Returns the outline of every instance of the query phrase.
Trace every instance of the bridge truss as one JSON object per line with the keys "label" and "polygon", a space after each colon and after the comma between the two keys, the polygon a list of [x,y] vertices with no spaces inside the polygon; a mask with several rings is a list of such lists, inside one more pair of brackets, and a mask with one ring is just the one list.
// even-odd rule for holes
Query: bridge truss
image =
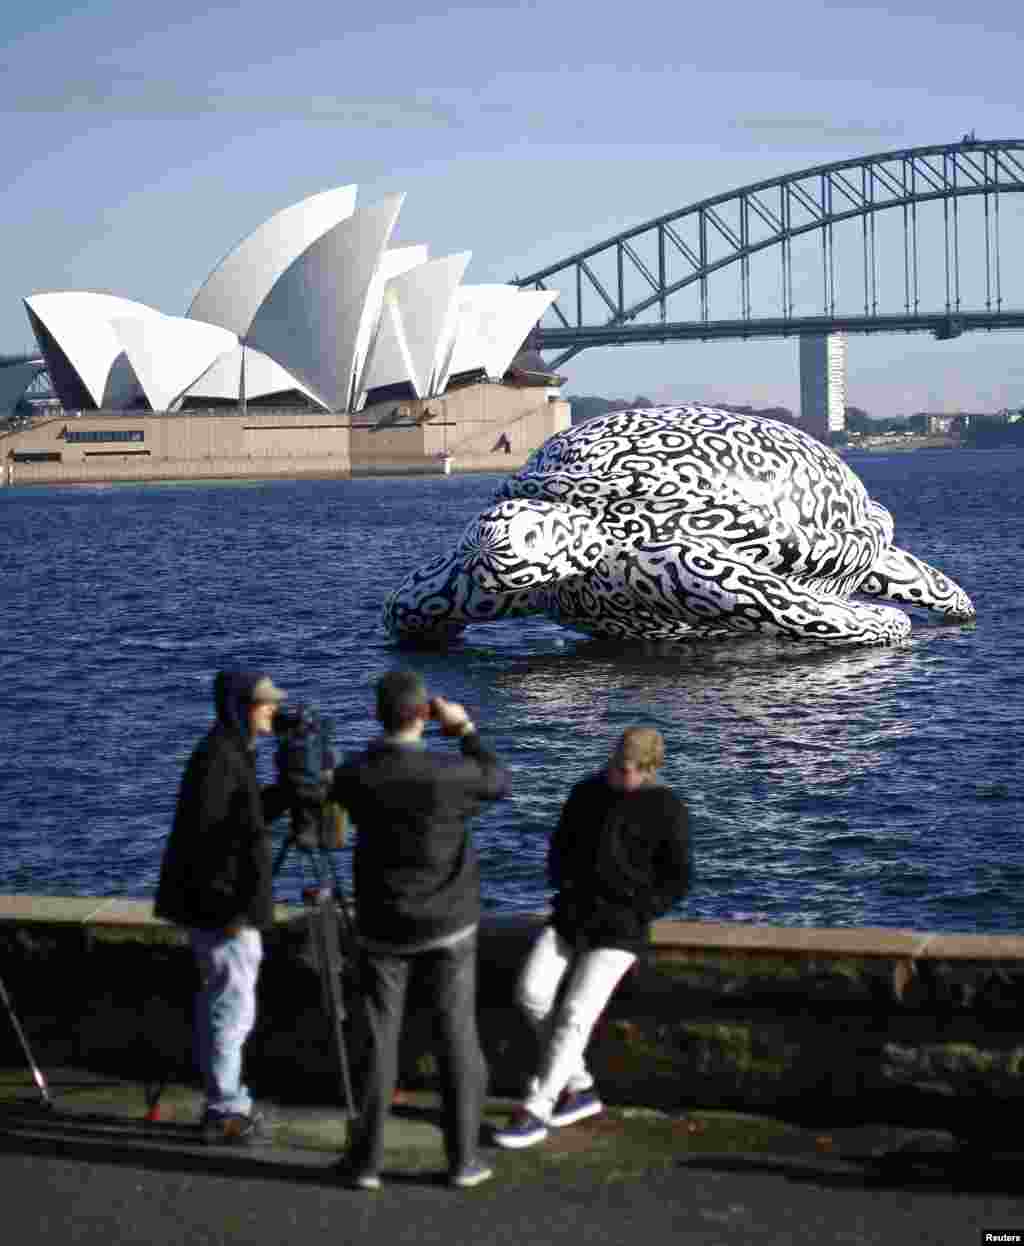
{"label": "bridge truss", "polygon": [[[807,333],[927,330],[944,339],[971,329],[1024,328],[1024,200],[1011,198],[1024,190],[1024,140],[978,140],[967,134],[957,143],[896,151],[817,166],[711,197],[640,225],[512,283],[522,288],[559,289],[562,293],[530,340],[537,349],[561,352],[548,365],[554,369],[587,347],[638,342],[786,336]],[[1003,253],[1014,255],[1015,284],[1007,282]]]}

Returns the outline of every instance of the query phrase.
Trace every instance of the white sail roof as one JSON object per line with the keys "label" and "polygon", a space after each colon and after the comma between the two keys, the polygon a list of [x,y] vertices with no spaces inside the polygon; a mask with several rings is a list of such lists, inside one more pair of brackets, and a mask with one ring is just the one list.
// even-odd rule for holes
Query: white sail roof
{"label": "white sail roof", "polygon": [[[245,392],[247,400],[295,390],[301,392],[317,405],[324,406],[315,394],[268,356],[250,346],[244,350],[245,362]],[[237,345],[218,357],[203,374],[191,385],[182,397],[238,401],[240,393],[242,346]]]}
{"label": "white sail roof", "polygon": [[468,251],[427,262],[394,277],[387,283],[379,331],[361,383],[363,394],[370,389],[408,381],[417,397],[425,397],[436,391],[431,388],[437,374],[443,349],[450,337],[459,286],[471,255]]}
{"label": "white sail roof", "polygon": [[168,410],[182,393],[207,370],[217,357],[237,346],[236,335],[218,326],[178,317],[116,317],[111,323],[151,407],[157,411]]}
{"label": "white sail roof", "polygon": [[358,186],[349,185],[316,194],[286,208],[266,221],[231,250],[210,274],[194,298],[187,314],[189,318],[220,325],[244,339],[260,307],[278,280],[303,252],[326,233],[353,214]]}
{"label": "white sail roof", "polygon": [[[393,248],[384,252],[370,285],[367,295],[356,345],[356,358],[360,361],[358,377],[365,375],[371,356],[375,353],[379,333],[383,323],[384,299],[388,283],[393,277],[425,263],[428,257],[428,247],[418,244],[403,248]],[[355,404],[356,409],[361,407],[364,394],[361,380],[357,378],[355,390],[357,396]]]}
{"label": "white sail roof", "polygon": [[457,316],[449,355],[439,379],[439,389],[443,389],[452,375],[482,369],[489,378],[502,377],[531,329],[558,295],[558,291],[524,291],[509,285],[477,285],[462,287],[459,295]]}
{"label": "white sail roof", "polygon": [[331,410],[350,410],[355,398],[355,379],[362,367],[357,345],[369,341],[368,318],[372,329],[373,309],[367,309],[367,298],[405,196],[399,193],[358,211],[315,241],[279,278],[256,313],[246,335],[246,341],[267,354],[316,393]]}
{"label": "white sail roof", "polygon": [[[178,317],[169,317],[144,304],[106,294],[86,292],[55,292],[31,296],[24,301],[63,354],[78,381],[97,407],[117,408],[135,402],[139,389],[152,410],[165,410],[220,355],[238,342],[234,334],[220,327]],[[62,364],[51,361],[51,374],[62,371]],[[50,345],[44,340],[39,343],[45,355]]]}
{"label": "white sail roof", "polygon": [[[161,313],[146,305],[108,294],[91,292],[64,291],[40,293],[22,300],[57,344],[96,407],[102,407],[108,379],[115,362],[124,351],[124,346],[112,322],[118,318],[160,319]],[[40,349],[47,357],[48,343],[39,341]],[[51,375],[58,370],[48,357]]]}

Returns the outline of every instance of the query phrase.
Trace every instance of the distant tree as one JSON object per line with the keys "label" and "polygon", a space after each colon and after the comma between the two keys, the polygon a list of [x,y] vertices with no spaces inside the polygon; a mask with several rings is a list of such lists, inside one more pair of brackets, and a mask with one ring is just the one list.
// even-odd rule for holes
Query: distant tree
{"label": "distant tree", "polygon": [[570,404],[571,420],[574,425],[606,413],[613,408],[613,401],[597,396],[570,396],[568,400]]}
{"label": "distant tree", "polygon": [[[573,425],[578,424],[595,417],[610,412],[643,407],[654,407],[660,405],[641,393],[631,400],[622,398],[610,399],[598,396],[588,396],[568,395]],[[786,406],[774,406],[759,408],[746,404],[714,402],[715,407],[738,414],[772,419],[795,425],[799,424],[798,417]]]}
{"label": "distant tree", "polygon": [[795,415],[791,410],[783,406],[772,406],[764,408],[757,408],[748,404],[739,404],[723,402],[719,402],[714,405],[720,409],[737,414],[770,419],[793,424],[797,422]]}
{"label": "distant tree", "polygon": [[568,399],[570,406],[572,423],[577,424],[612,411],[619,411],[642,407],[651,407],[659,405],[646,396],[638,395],[633,399],[622,398],[610,399],[598,396],[579,396],[571,395]]}
{"label": "distant tree", "polygon": [[962,444],[970,448],[997,448],[1005,446],[1017,446],[1024,445],[1024,420],[1008,424],[995,419],[973,416],[965,428],[961,430]]}
{"label": "distant tree", "polygon": [[845,425],[848,432],[864,433],[874,431],[876,427],[876,422],[872,420],[867,411],[856,406],[848,405],[845,409]]}

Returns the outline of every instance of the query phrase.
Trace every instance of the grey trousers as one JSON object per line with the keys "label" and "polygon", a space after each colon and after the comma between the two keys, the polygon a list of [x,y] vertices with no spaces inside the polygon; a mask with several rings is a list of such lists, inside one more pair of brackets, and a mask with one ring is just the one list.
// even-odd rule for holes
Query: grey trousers
{"label": "grey trousers", "polygon": [[356,1005],[357,1041],[357,1091],[359,1111],[349,1150],[349,1164],[357,1171],[378,1172],[383,1158],[383,1132],[397,1082],[400,1038],[407,996],[411,988],[433,1015],[434,1048],[440,1070],[442,1105],[441,1123],[447,1160],[452,1170],[475,1160],[488,1073],[479,1041],[476,1017],[476,975],[477,941],[475,932],[452,947],[406,954],[383,954],[378,950],[361,950],[361,1001]]}

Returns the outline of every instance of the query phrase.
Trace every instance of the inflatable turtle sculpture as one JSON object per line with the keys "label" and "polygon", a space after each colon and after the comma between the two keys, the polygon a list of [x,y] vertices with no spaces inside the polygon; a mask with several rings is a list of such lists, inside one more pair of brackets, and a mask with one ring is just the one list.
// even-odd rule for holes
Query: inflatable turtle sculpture
{"label": "inflatable turtle sculpture", "polygon": [[469,624],[541,614],[593,636],[660,641],[757,634],[841,644],[879,644],[899,641],[911,632],[910,618],[892,602],[931,609],[951,621],[971,620],[976,612],[968,595],[947,576],[893,544],[893,520],[839,456],[807,434],[780,422],[692,405],[614,412],[552,436],[498,491],[494,505],[471,521],[454,548],[413,571],[385,603],[384,623],[395,638],[445,638]]}

